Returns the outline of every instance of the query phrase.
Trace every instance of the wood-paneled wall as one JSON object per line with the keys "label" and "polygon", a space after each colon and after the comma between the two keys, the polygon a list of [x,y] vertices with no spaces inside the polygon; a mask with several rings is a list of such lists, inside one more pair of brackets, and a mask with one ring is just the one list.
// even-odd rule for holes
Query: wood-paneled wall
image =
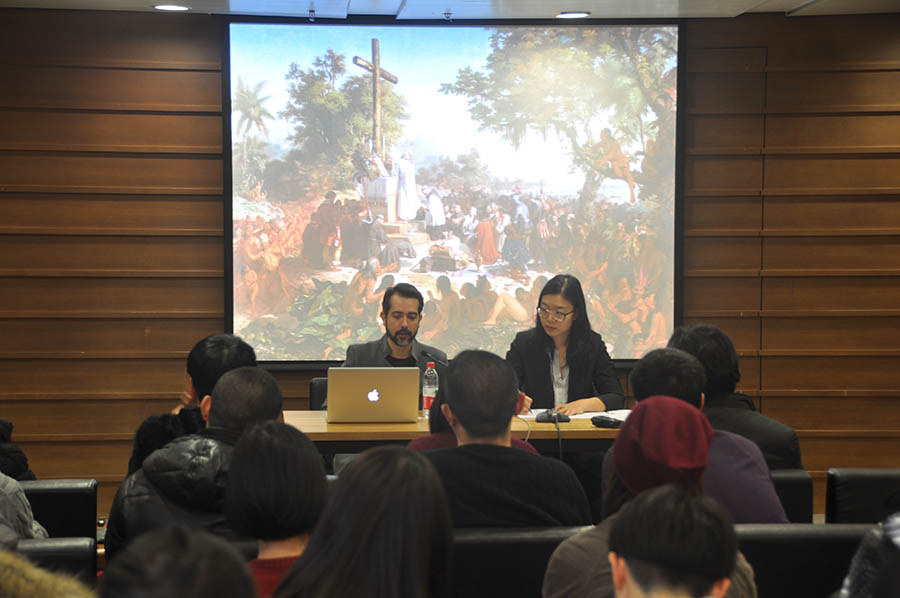
{"label": "wood-paneled wall", "polygon": [[[0,211],[0,415],[16,421],[15,439],[24,446],[39,477],[92,476],[101,480],[101,514],[126,470],[132,431],[144,416],[172,407],[184,386],[184,358],[193,341],[224,328],[222,19],[212,16],[0,10]],[[742,355],[743,389],[758,399],[763,412],[800,429],[805,462],[819,480],[829,465],[900,465],[900,348],[896,340],[900,314],[900,53],[897,16],[804,19],[765,15],[729,20],[688,21],[682,31],[688,49],[681,109],[685,111],[684,304],[686,320],[715,322],[732,334]],[[278,373],[289,408],[305,408],[310,373]]]}
{"label": "wood-paneled wall", "polygon": [[690,21],[683,30],[687,47],[684,98],[680,108],[685,109],[685,318],[687,322],[712,321],[731,333],[741,354],[742,390],[757,397],[762,412],[798,429],[804,461],[817,483],[817,512],[823,512],[824,472],[834,466],[900,466],[900,194],[900,19],[897,15],[820,18],[786,18],[769,14],[729,20]]}

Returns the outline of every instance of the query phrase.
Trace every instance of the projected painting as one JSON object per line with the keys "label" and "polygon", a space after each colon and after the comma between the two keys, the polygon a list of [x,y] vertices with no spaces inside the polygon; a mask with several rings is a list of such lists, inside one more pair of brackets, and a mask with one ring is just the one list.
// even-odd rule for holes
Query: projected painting
{"label": "projected painting", "polygon": [[587,27],[417,27],[231,24],[234,331],[253,345],[261,360],[342,360],[348,345],[381,336],[380,304],[384,289],[402,280],[416,285],[427,298],[418,338],[453,355],[464,348],[482,348],[504,355],[515,333],[534,324],[538,293],[548,278],[563,271],[578,276],[584,286],[592,327],[602,333],[614,358],[632,358],[665,344],[673,325],[674,184],[677,28],[673,26]]}

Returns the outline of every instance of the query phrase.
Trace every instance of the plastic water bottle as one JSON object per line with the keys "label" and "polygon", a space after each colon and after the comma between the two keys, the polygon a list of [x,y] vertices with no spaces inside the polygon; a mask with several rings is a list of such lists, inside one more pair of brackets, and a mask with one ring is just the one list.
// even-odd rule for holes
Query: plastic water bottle
{"label": "plastic water bottle", "polygon": [[424,417],[428,418],[430,409],[439,387],[439,377],[435,367],[435,362],[427,362],[427,366],[424,374],[422,392],[423,396],[422,403]]}

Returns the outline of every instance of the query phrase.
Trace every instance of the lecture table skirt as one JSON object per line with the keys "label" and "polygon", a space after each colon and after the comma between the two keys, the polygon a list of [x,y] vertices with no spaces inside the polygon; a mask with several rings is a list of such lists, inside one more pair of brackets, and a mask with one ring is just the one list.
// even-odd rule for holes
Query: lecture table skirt
{"label": "lecture table skirt", "polygon": [[[417,437],[429,434],[428,421],[421,417],[414,423],[327,423],[325,411],[284,411],[285,422],[301,430],[321,448],[336,452],[358,452],[372,446],[384,444],[404,444]],[[563,448],[564,452],[604,450],[611,445],[617,434],[617,430],[596,428],[588,419],[575,419],[560,425]],[[551,423],[538,423],[530,420],[531,430],[529,441],[542,453],[556,453],[559,449],[556,427]],[[512,436],[524,439],[529,428],[523,420],[512,419]]]}

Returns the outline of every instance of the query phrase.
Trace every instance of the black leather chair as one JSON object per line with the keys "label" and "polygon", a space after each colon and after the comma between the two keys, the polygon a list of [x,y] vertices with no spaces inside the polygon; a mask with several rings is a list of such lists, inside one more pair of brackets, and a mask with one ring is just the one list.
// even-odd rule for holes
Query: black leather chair
{"label": "black leather chair", "polygon": [[864,534],[874,526],[865,524],[740,524],[735,526],[740,549],[754,569],[758,595],[763,598],[827,597],[840,588],[843,578],[846,574],[853,556]]}
{"label": "black leather chair", "polygon": [[77,577],[81,581],[92,586],[96,583],[97,569],[97,560],[96,543],[93,538],[85,537],[69,537],[67,538],[28,539],[19,540],[16,550],[36,565],[44,569],[55,572],[64,573]]}
{"label": "black leather chair", "polygon": [[552,553],[562,541],[588,528],[582,527],[529,528],[511,529],[454,529],[453,552],[450,574],[451,596],[472,598],[481,597],[514,596],[518,598],[539,597],[546,567]]}
{"label": "black leather chair", "polygon": [[826,491],[826,510],[825,521],[831,523],[873,523],[880,522],[892,513],[900,511],[900,469],[852,468],[833,468],[828,471]]}
{"label": "black leather chair", "polygon": [[56,538],[88,537],[96,540],[97,522],[97,492],[98,484],[95,479],[43,479],[20,482],[31,505],[34,518],[46,528],[50,536]]}
{"label": "black leather chair", "polygon": [[310,380],[309,393],[309,410],[324,410],[326,407],[327,389],[328,377],[315,377]]}
{"label": "black leather chair", "polygon": [[772,470],[771,474],[775,490],[781,502],[789,521],[793,523],[813,523],[813,486],[812,479],[809,473],[802,469],[785,469],[783,470]]}

